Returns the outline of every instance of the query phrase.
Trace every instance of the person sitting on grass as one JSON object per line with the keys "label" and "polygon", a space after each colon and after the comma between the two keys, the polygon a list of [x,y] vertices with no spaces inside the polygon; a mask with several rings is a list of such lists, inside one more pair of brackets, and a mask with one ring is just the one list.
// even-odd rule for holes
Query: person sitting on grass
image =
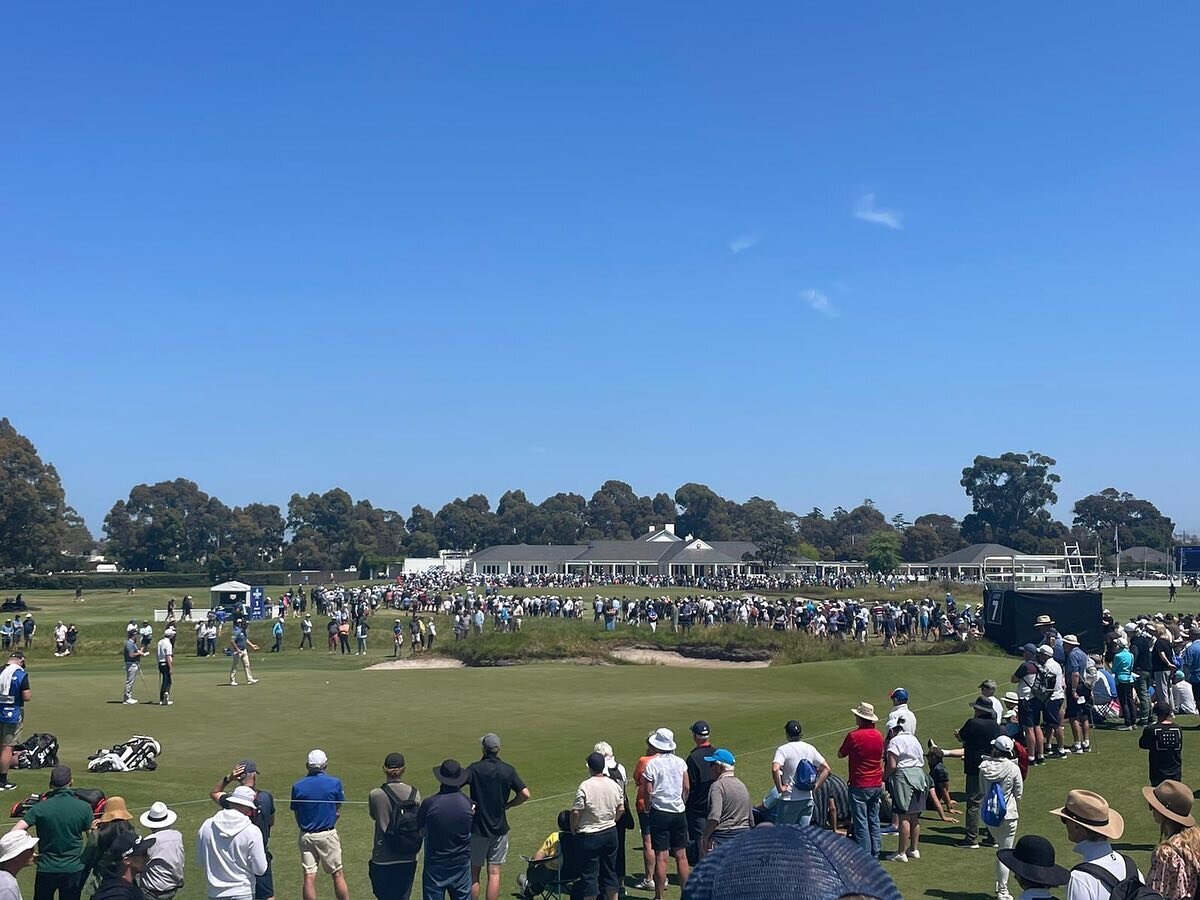
{"label": "person sitting on grass", "polygon": [[997,850],[997,862],[1010,871],[1023,890],[1020,900],[1048,900],[1053,897],[1051,890],[1069,883],[1070,873],[1063,867],[1055,864],[1055,847],[1045,838],[1038,835],[1026,835],[1017,841],[1013,849],[1004,848]]}
{"label": "person sitting on grass", "polygon": [[953,799],[950,788],[950,775],[944,763],[945,752],[931,741],[926,756],[930,778],[933,784],[929,793],[929,804],[938,814],[941,821],[957,824],[958,820],[953,814],[958,812],[957,802]]}

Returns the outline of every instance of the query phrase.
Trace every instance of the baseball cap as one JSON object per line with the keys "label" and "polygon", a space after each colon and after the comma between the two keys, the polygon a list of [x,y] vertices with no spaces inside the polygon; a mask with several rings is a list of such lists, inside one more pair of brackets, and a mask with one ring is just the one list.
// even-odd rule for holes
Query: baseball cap
{"label": "baseball cap", "polygon": [[498,752],[500,748],[500,738],[494,733],[487,733],[480,739],[482,747],[486,752]]}
{"label": "baseball cap", "polygon": [[802,727],[799,721],[794,719],[788,721],[785,726],[786,734],[798,736],[802,733]]}
{"label": "baseball cap", "polygon": [[1032,643],[1026,643],[1021,648],[1023,652],[1028,653],[1037,654],[1037,646]]}
{"label": "baseball cap", "polygon": [[704,757],[704,761],[712,763],[719,763],[730,766],[735,765],[735,756],[727,749],[721,748],[714,751],[712,755]]}
{"label": "baseball cap", "polygon": [[1006,735],[1000,735],[991,742],[991,746],[996,750],[1001,752],[1007,755],[1011,755],[1014,747],[1012,739]]}
{"label": "baseball cap", "polygon": [[49,783],[51,788],[60,788],[68,786],[72,780],[72,772],[70,768],[64,765],[54,767],[51,773]]}
{"label": "baseball cap", "polygon": [[391,769],[400,769],[406,767],[406,761],[403,753],[397,752],[392,752],[387,754],[383,764],[384,768]]}
{"label": "baseball cap", "polygon": [[893,701],[900,703],[907,702],[909,698],[908,692],[903,687],[898,687],[891,692],[889,696]]}
{"label": "baseball cap", "polygon": [[1037,653],[1041,655],[1052,656],[1054,655],[1054,650],[1048,645],[1042,644],[1037,649]]}
{"label": "baseball cap", "polygon": [[243,774],[256,774],[258,771],[255,761],[248,759],[243,759],[237,765],[243,770]]}
{"label": "baseball cap", "polygon": [[697,720],[691,727],[691,732],[697,736],[706,736],[710,734],[710,727],[708,722],[704,720]]}
{"label": "baseball cap", "polygon": [[310,768],[322,768],[326,766],[328,762],[328,758],[325,752],[319,749],[313,749],[307,756],[307,766]]}

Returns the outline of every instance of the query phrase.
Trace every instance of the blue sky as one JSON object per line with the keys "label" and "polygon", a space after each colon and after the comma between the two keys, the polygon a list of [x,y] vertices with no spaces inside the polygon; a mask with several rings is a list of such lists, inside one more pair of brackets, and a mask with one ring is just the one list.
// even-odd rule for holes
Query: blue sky
{"label": "blue sky", "polygon": [[1111,485],[1150,498],[1184,527],[1200,528],[1196,416],[1166,419],[1194,388],[1200,232],[1195,6],[944,6],[665,3],[305,4],[12,6],[0,39],[4,131],[0,146],[0,303],[5,319],[0,408],[61,470],[70,498],[97,532],[107,509],[135,483],[187,476],[231,505],[338,486],[395,509],[521,486],[534,500],[560,489],[589,493],[612,476],[647,494],[697,480],[732,498],[765,495],[798,512],[873,499],[886,513],[967,512],[958,477],[976,454],[1035,449],[1059,459],[1063,518],[1076,498]]}

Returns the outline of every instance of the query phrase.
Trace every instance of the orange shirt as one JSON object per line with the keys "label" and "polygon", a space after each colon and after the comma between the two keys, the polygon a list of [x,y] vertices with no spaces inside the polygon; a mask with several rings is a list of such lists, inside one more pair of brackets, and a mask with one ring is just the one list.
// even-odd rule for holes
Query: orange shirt
{"label": "orange shirt", "polygon": [[[635,767],[633,778],[635,785],[639,788],[642,786],[642,776],[648,763],[656,757],[654,755],[640,757]],[[639,790],[637,800],[635,805],[637,812],[646,812],[645,801],[641,791]]]}

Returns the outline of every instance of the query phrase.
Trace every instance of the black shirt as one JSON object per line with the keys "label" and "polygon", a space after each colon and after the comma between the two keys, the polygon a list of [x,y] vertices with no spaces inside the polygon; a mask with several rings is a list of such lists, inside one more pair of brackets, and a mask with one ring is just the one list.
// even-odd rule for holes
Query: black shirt
{"label": "black shirt", "polygon": [[[1152,672],[1169,671],[1171,667],[1168,661],[1172,659],[1173,656],[1171,639],[1166,638],[1159,638],[1154,641],[1152,652],[1152,661],[1150,669]],[[1162,658],[1165,653],[1166,661]]]}
{"label": "black shirt", "polygon": [[520,793],[526,786],[514,768],[496,756],[486,756],[468,767],[467,774],[471,800],[475,802],[476,809],[472,829],[474,833],[490,837],[497,837],[509,833],[505,807],[511,795]]}
{"label": "black shirt", "polygon": [[959,731],[960,740],[963,746],[964,754],[963,760],[964,774],[969,775],[978,773],[982,758],[990,752],[991,742],[1004,732],[994,718],[975,716],[965,722]]}
{"label": "black shirt", "polygon": [[459,789],[442,786],[439,793],[423,800],[418,811],[417,824],[424,834],[424,856],[426,866],[455,868],[469,866],[472,824],[472,803]]}
{"label": "black shirt", "polygon": [[1172,780],[1181,781],[1183,736],[1181,728],[1174,724],[1156,724],[1145,727],[1139,741],[1139,748],[1149,751],[1149,775],[1151,786],[1157,786],[1164,780]]}
{"label": "black shirt", "polygon": [[273,796],[270,792],[256,789],[256,813],[250,817],[251,822],[259,828],[263,837],[264,850],[268,845],[272,826],[271,822],[276,812]]}
{"label": "black shirt", "polygon": [[1152,648],[1155,641],[1148,635],[1141,633],[1134,636],[1131,648],[1135,657],[1134,670],[1147,672],[1151,671],[1152,659]]}
{"label": "black shirt", "polygon": [[686,758],[686,764],[689,781],[689,791],[686,801],[686,812],[690,815],[706,815],[709,807],[709,793],[713,779],[711,764],[704,761],[704,757],[712,755],[715,749],[711,744],[707,743],[693,749]]}
{"label": "black shirt", "polygon": [[112,876],[102,881],[92,895],[92,900],[144,900],[144,896],[141,890],[134,884],[124,881],[120,876]]}

